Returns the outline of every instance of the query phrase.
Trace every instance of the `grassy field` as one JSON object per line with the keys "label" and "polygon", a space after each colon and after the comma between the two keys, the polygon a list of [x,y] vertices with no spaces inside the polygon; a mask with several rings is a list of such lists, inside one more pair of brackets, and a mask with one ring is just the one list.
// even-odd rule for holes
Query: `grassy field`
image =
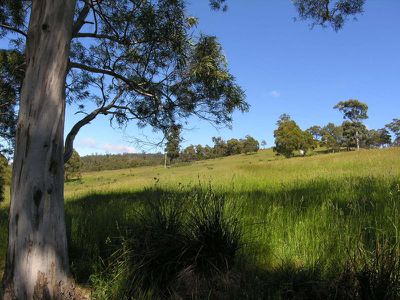
{"label": "grassy field", "polygon": [[[251,155],[242,155],[175,166],[168,169],[153,167],[86,173],[80,181],[66,183],[65,188],[67,223],[72,271],[79,282],[84,284],[90,282],[95,287],[98,298],[113,298],[106,290],[112,288],[105,282],[111,277],[107,267],[124,237],[133,230],[145,202],[172,200],[187,212],[191,210],[191,200],[203,194],[198,190],[212,190],[213,194],[223,197],[228,211],[238,218],[241,230],[241,245],[235,267],[236,281],[242,284],[241,298],[257,299],[276,298],[292,298],[303,299],[301,295],[314,293],[314,298],[323,297],[333,288],[331,283],[342,280],[346,270],[352,262],[365,259],[364,266],[380,262],[376,258],[383,252],[388,258],[392,252],[399,250],[400,206],[400,148],[340,153],[288,159],[276,158],[270,149]],[[7,203],[0,206],[0,274],[4,268],[7,216]],[[114,283],[113,288],[118,290],[118,285]]]}

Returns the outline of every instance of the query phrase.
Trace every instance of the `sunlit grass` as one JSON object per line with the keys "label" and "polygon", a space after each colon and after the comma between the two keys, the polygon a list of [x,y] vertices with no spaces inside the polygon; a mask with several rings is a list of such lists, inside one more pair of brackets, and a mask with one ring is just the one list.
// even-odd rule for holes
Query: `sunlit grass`
{"label": "sunlit grass", "polygon": [[[342,269],[350,254],[356,252],[360,244],[372,248],[377,239],[383,238],[394,245],[400,240],[400,148],[340,153],[283,159],[275,156],[270,149],[251,155],[243,155],[197,162],[188,165],[176,166],[166,169],[162,166],[88,173],[84,173],[81,181],[68,182],[65,186],[66,206],[72,269],[80,282],[86,282],[91,275],[99,273],[113,250],[113,241],[124,234],[124,230],[133,224],[142,203],[155,199],[161,200],[165,197],[180,199],[183,194],[193,189],[211,187],[214,192],[226,196],[227,202],[238,208],[243,234],[244,246],[241,250],[242,257],[249,263],[266,272],[281,271],[289,267],[326,278]],[[7,226],[6,213],[7,203],[0,207],[0,272],[3,267]]]}

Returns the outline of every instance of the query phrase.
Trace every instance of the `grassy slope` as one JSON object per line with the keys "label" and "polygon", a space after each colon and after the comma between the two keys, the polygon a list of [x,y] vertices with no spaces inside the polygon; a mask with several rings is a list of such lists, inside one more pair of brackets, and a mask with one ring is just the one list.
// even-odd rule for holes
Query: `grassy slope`
{"label": "grassy slope", "polygon": [[[65,189],[68,229],[71,233],[71,250],[72,264],[82,264],[83,258],[90,262],[94,255],[104,255],[105,240],[118,234],[118,226],[132,218],[136,200],[163,196],[147,190],[155,185],[179,197],[179,191],[199,184],[206,185],[211,184],[215,191],[227,194],[229,199],[240,206],[247,244],[243,252],[250,253],[256,264],[269,268],[278,265],[283,261],[288,261],[296,266],[311,268],[320,264],[326,270],[343,260],[346,252],[353,247],[359,239],[367,242],[380,233],[400,238],[395,228],[400,226],[399,212],[400,148],[392,149],[351,152],[287,159],[276,159],[269,149],[253,155],[244,155],[198,162],[188,165],[170,168],[154,167],[88,173],[83,175],[83,181],[66,183]],[[3,267],[6,237],[6,205],[0,206],[0,275]],[[94,273],[93,266],[81,266]]]}

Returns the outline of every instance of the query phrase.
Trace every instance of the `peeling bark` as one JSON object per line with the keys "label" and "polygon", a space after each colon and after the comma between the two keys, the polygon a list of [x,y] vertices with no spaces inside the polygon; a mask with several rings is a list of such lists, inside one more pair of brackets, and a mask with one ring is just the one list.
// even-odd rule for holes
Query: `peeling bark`
{"label": "peeling bark", "polygon": [[3,279],[4,287],[4,299],[73,299],[73,289],[68,277],[69,269],[65,223],[64,217],[63,172],[63,138],[65,111],[65,83],[72,32],[74,11],[76,0],[35,0],[32,4],[26,51],[27,67],[21,95],[20,112],[17,128],[17,139],[13,170],[12,194],[9,218],[9,239],[5,274]]}

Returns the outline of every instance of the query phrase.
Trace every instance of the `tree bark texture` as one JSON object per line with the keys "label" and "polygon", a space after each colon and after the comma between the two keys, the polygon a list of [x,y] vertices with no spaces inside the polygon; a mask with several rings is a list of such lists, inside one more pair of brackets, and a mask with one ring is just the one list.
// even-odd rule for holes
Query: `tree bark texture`
{"label": "tree bark texture", "polygon": [[20,110],[16,137],[17,141],[13,167],[12,194],[9,218],[9,237],[5,275],[3,279],[4,287],[4,299],[73,299],[70,279],[64,213],[63,137],[65,112],[65,83],[72,32],[74,11],[76,0],[33,0],[28,34],[26,54],[27,67],[21,95]]}

